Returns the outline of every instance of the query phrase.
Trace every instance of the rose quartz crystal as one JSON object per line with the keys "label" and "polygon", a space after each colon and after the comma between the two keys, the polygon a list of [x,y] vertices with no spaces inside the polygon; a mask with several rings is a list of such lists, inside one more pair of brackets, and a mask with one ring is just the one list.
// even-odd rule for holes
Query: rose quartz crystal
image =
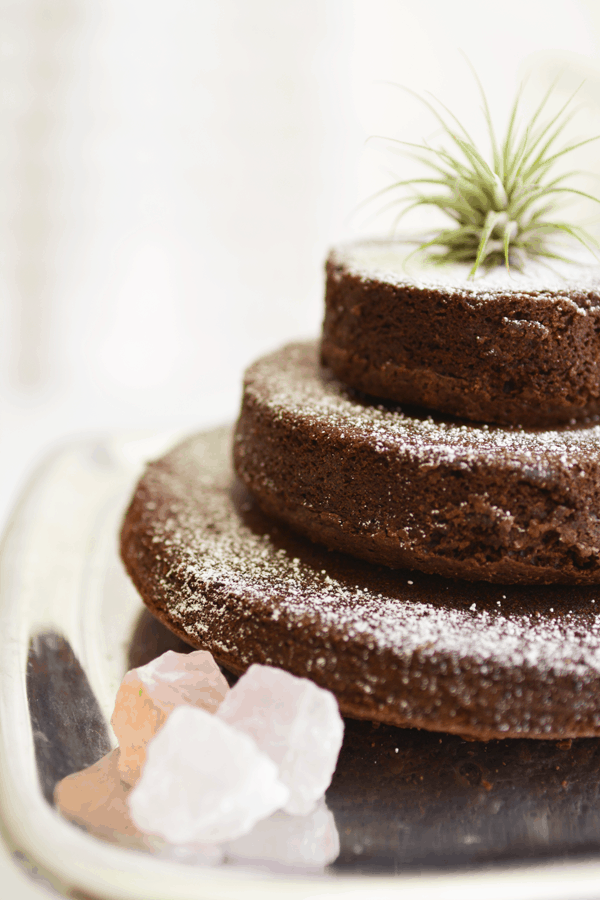
{"label": "rose quartz crystal", "polygon": [[255,823],[286,804],[290,793],[278,778],[277,767],[267,755],[259,750],[252,739],[204,710],[189,706],[180,706],[173,711],[160,731],[148,745],[146,762],[140,779],[129,795],[128,802],[133,821],[141,831],[162,835],[168,842],[180,844],[210,843],[234,839],[249,831]]}
{"label": "rose quartz crystal", "polygon": [[298,815],[304,815],[311,811],[330,783],[336,764],[343,737],[343,724],[336,699],[332,693],[319,687],[310,680],[296,677],[280,669],[253,664],[229,692],[217,712],[217,717],[252,737],[260,749],[277,764],[281,781],[289,787],[290,798],[283,808],[287,812]]}
{"label": "rose quartz crystal", "polygon": [[86,769],[62,779],[57,785],[54,792],[54,800],[57,807],[65,818],[104,840],[131,844],[136,847],[146,845],[146,838],[132,822],[126,800],[130,787],[121,781],[118,769],[119,750],[116,749]]}
{"label": "rose quartz crystal", "polygon": [[227,859],[237,862],[267,862],[295,868],[322,868],[335,860],[339,853],[339,837],[332,813],[327,808],[322,799],[309,815],[296,817],[281,811],[260,822],[247,834],[227,844]]}
{"label": "rose quartz crystal", "polygon": [[172,710],[182,704],[189,704],[213,713],[228,692],[228,685],[210,653],[200,650],[188,654],[169,651],[146,665],[130,671],[125,675],[118,692],[111,722],[120,747],[119,770],[122,778],[132,786],[138,781],[146,758],[146,746],[155,734],[161,729]]}

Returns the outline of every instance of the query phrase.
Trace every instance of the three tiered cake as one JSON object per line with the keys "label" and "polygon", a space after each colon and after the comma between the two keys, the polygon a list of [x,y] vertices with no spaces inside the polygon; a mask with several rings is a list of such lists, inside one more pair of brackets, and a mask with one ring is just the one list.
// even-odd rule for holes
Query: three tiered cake
{"label": "three tiered cake", "polygon": [[254,364],[247,373],[241,413],[233,441],[235,474],[231,465],[229,428],[192,437],[150,466],[137,487],[122,530],[122,557],[148,608],[189,643],[209,650],[224,667],[239,674],[255,661],[281,667],[334,691],[345,715],[484,738],[512,736],[546,738],[600,735],[600,424],[600,268],[566,265],[551,272],[489,274],[473,280],[453,271],[447,277],[408,271],[399,243],[367,242],[332,253],[329,263],[323,343],[292,345]]}

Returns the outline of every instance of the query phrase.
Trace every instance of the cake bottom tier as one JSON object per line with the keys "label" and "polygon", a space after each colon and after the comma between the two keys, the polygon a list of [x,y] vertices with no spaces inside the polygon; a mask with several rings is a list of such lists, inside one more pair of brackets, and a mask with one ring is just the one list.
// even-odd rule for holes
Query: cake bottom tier
{"label": "cake bottom tier", "polygon": [[254,662],[281,667],[333,691],[345,716],[466,735],[483,740],[506,737],[563,738],[600,735],[600,586],[536,586],[472,583],[373,565],[315,545],[265,516],[233,474],[230,461],[231,430],[221,429],[191,437],[148,468],[138,485],[122,526],[121,551],[125,566],[150,611],[192,645],[210,650],[221,664],[239,674]]}

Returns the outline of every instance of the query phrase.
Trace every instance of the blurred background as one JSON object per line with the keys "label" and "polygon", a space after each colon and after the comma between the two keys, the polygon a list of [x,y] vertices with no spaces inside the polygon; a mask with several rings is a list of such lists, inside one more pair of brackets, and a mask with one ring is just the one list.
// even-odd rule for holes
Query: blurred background
{"label": "blurred background", "polygon": [[[476,131],[483,126],[474,79],[460,51],[465,52],[480,76],[500,125],[521,78],[530,71],[530,90],[538,93],[559,76],[558,99],[584,82],[578,96],[581,132],[600,133],[600,2],[596,0],[505,0],[501,5],[462,0],[234,0],[0,0],[0,527],[32,467],[53,447],[72,436],[137,429],[190,428],[234,417],[244,368],[253,358],[295,337],[317,335],[321,318],[324,260],[331,243],[369,233],[386,233],[386,221],[358,205],[404,170],[373,134],[418,141],[436,132],[430,113],[396,84],[437,95]],[[600,174],[600,144],[583,150],[583,166],[593,180]]]}

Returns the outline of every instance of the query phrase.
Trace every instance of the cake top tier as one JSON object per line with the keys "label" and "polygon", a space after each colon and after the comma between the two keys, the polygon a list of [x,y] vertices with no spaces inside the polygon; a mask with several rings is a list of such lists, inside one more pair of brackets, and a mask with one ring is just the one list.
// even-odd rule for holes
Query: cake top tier
{"label": "cake top tier", "polygon": [[584,250],[576,263],[530,261],[521,273],[500,266],[469,279],[467,265],[424,265],[405,242],[369,240],[335,248],[328,261],[322,349],[323,359],[341,381],[376,397],[414,404],[477,421],[545,427],[581,420],[600,412],[600,268]]}
{"label": "cake top tier", "polygon": [[376,279],[398,287],[413,287],[461,294],[473,300],[484,303],[499,295],[531,297],[537,294],[562,300],[586,309],[600,304],[600,264],[582,247],[571,252],[572,260],[554,260],[532,259],[526,261],[522,270],[500,266],[479,270],[475,278],[468,276],[472,265],[465,263],[453,263],[435,264],[415,252],[415,244],[408,241],[374,238],[341,245],[333,250],[330,256],[331,263],[365,279]]}

